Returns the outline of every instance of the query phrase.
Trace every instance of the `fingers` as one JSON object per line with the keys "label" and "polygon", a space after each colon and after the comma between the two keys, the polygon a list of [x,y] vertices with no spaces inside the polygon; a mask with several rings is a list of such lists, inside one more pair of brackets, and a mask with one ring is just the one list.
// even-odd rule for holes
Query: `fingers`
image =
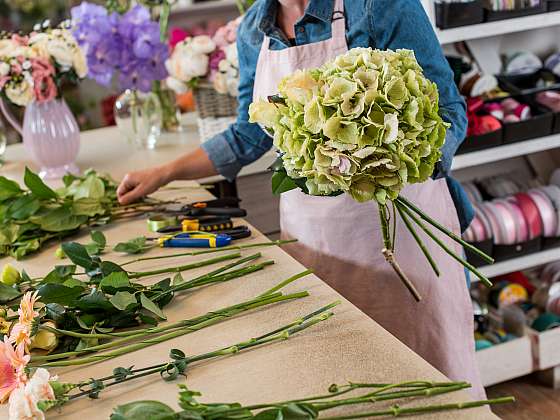
{"label": "fingers", "polygon": [[141,181],[136,179],[135,174],[127,174],[124,178],[121,183],[117,189],[117,196],[120,204],[124,205],[129,204],[140,199],[144,195]]}

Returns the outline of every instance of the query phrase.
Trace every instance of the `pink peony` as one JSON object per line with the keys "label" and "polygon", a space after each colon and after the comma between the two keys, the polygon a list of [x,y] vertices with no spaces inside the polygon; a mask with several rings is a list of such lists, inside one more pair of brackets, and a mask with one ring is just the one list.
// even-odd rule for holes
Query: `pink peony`
{"label": "pink peony", "polygon": [[236,38],[237,30],[242,19],[242,17],[238,17],[238,18],[234,20],[227,23],[226,25],[219,28],[214,35],[213,40],[218,47],[225,47],[228,45],[236,42]]}
{"label": "pink peony", "polygon": [[209,66],[211,71],[215,71],[218,70],[220,61],[224,59],[225,59],[226,55],[224,51],[220,48],[218,48],[212,52],[210,56],[209,62]]}

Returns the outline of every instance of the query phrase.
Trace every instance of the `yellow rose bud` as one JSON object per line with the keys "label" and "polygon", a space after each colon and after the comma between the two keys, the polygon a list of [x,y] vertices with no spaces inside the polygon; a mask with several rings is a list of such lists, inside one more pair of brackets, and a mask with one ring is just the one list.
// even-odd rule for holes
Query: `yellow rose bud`
{"label": "yellow rose bud", "polygon": [[11,323],[4,318],[2,317],[0,317],[0,334],[5,335],[7,335],[9,332],[11,325]]}
{"label": "yellow rose bud", "polygon": [[0,277],[0,281],[8,286],[13,286],[21,281],[21,276],[19,272],[15,267],[10,264],[6,264],[2,270]]}
{"label": "yellow rose bud", "polygon": [[[58,340],[57,335],[53,332],[42,329],[38,329],[40,330],[31,338],[31,342],[30,349],[38,349],[45,350],[50,352],[56,348],[58,344]],[[41,325],[43,326],[47,326],[52,328],[56,328],[56,324],[52,321],[48,321]]]}
{"label": "yellow rose bud", "polygon": [[55,256],[60,259],[62,259],[66,258],[66,256],[64,252],[61,247],[58,247],[55,252]]}

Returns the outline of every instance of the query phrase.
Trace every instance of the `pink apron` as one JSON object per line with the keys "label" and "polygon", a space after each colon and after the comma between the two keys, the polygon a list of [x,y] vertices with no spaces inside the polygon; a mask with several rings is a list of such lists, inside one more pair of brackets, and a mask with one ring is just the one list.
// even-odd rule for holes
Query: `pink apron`
{"label": "pink apron", "polygon": [[[298,242],[286,249],[304,265],[314,269],[317,275],[452,380],[464,380],[473,384],[472,394],[476,398],[485,398],[485,393],[481,384],[475,358],[473,331],[473,314],[463,268],[426,237],[422,236],[441,272],[440,278],[436,277],[404,224],[399,221],[397,229],[396,254],[399,262],[418,289],[424,300],[417,304],[381,255],[382,243],[376,203],[357,203],[347,194],[334,197],[313,197],[294,190],[282,194],[280,204],[281,229],[283,238],[297,238]],[[277,87],[282,78],[298,69],[317,67],[348,50],[345,35],[345,20],[341,18],[332,22],[332,38],[319,42],[278,50],[269,50],[270,39],[265,35],[257,64],[254,89],[254,99],[263,98],[277,93]],[[436,181],[430,179],[424,183],[406,187],[403,194],[422,209],[427,210],[432,217],[459,233],[459,224],[457,215],[444,178]],[[446,238],[446,242],[458,254],[462,253],[461,247]],[[335,0],[335,11],[343,11],[343,0]]]}

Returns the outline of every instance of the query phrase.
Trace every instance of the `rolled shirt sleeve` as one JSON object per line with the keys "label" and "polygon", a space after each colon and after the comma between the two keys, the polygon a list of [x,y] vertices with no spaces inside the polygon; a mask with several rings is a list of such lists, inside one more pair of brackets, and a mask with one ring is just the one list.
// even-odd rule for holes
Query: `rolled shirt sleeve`
{"label": "rolled shirt sleeve", "polygon": [[238,30],[237,46],[239,60],[240,78],[238,102],[238,114],[237,121],[224,131],[202,144],[202,148],[206,153],[217,171],[228,180],[234,179],[243,166],[250,164],[259,158],[271,148],[272,140],[257,124],[249,123],[248,109],[253,97],[253,91],[256,65],[262,40],[255,40],[254,38],[258,32],[251,28],[255,21],[255,17],[250,10],[244,18]]}

